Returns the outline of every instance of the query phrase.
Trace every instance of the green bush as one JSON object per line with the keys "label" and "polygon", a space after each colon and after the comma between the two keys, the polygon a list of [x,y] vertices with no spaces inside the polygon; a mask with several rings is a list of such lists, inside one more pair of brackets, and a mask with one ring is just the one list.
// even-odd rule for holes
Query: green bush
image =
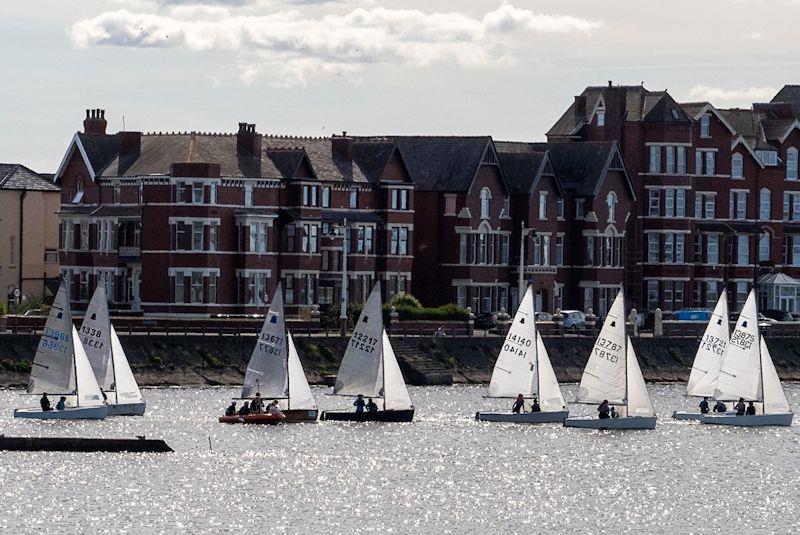
{"label": "green bush", "polygon": [[6,358],[1,361],[0,364],[4,368],[11,371],[15,370],[15,362],[10,359]]}
{"label": "green bush", "polygon": [[26,360],[18,361],[14,364],[15,370],[20,373],[30,373],[32,367],[31,362]]}
{"label": "green bush", "polygon": [[8,309],[6,304],[2,301],[0,301],[0,316],[2,316],[8,314]]}
{"label": "green bush", "polygon": [[29,310],[39,309],[45,312],[44,299],[40,297],[29,297],[22,300],[18,305],[14,305],[12,309],[14,313],[20,315],[24,314]]}
{"label": "green bush", "polygon": [[163,369],[164,365],[162,360],[159,356],[155,355],[150,355],[149,358],[150,365],[158,369]]}
{"label": "green bush", "polygon": [[[468,314],[466,310],[454,304],[449,304],[436,307],[417,307],[397,306],[395,307],[401,321],[405,320],[416,321],[451,321],[468,320]],[[384,305],[384,315],[387,320],[391,309],[391,305]]]}
{"label": "green bush", "polygon": [[410,294],[404,294],[400,295],[395,295],[389,303],[390,306],[394,306],[398,308],[404,307],[405,308],[412,308],[419,309],[423,308],[421,303],[417,298]]}

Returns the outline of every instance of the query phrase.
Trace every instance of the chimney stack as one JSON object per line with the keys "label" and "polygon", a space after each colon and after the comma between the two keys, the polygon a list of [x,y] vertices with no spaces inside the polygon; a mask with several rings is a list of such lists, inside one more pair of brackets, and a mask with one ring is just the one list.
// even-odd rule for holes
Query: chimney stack
{"label": "chimney stack", "polygon": [[353,157],[353,139],[347,135],[347,131],[343,131],[341,136],[333,135],[331,139],[332,153],[333,156],[338,156],[348,161],[352,161]]}
{"label": "chimney stack", "polygon": [[240,122],[237,134],[237,152],[245,151],[251,155],[259,155],[261,146],[261,135],[256,133],[256,125],[243,122]]}
{"label": "chimney stack", "polygon": [[86,109],[86,117],[83,123],[84,129],[84,133],[89,134],[94,134],[105,135],[107,123],[104,116],[106,110],[100,109]]}

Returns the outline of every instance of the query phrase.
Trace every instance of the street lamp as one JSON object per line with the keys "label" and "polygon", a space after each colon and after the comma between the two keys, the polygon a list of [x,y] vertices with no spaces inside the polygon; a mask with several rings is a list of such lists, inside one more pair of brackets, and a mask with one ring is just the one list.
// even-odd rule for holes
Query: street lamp
{"label": "street lamp", "polygon": [[518,292],[518,307],[524,295],[525,289],[524,273],[525,265],[525,239],[531,232],[535,237],[535,230],[532,228],[525,228],[524,221],[521,221],[520,253],[519,262]]}
{"label": "street lamp", "polygon": [[[341,230],[343,238],[342,243],[342,269],[340,319],[340,336],[346,336],[347,322],[348,281],[347,276],[347,255],[349,240],[349,235],[347,223],[347,219],[344,218]],[[334,234],[339,234],[340,227],[334,227]]]}

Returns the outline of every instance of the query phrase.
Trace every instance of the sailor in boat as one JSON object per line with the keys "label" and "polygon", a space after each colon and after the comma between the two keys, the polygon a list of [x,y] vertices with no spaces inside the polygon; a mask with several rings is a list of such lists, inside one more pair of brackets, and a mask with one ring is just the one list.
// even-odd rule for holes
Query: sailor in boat
{"label": "sailor in boat", "polygon": [[250,404],[251,413],[257,414],[262,413],[264,409],[262,400],[259,392],[257,392],[254,398]]}
{"label": "sailor in boat", "polygon": [[616,406],[610,406],[610,417],[613,419],[615,419],[619,417],[619,414],[615,407]]}
{"label": "sailor in boat", "polygon": [[66,406],[66,398],[65,396],[61,396],[56,406],[56,410],[61,411],[65,410]]}
{"label": "sailor in boat", "polygon": [[713,409],[713,412],[718,413],[723,413],[727,411],[727,407],[726,406],[722,401],[718,400],[717,400],[715,405]]}
{"label": "sailor in boat", "polygon": [[47,395],[47,393],[43,393],[43,395],[40,399],[40,403],[42,410],[46,412],[52,410],[51,404],[49,399]]}
{"label": "sailor in boat", "polygon": [[702,401],[699,404],[700,413],[703,414],[708,414],[709,410],[709,408],[708,397],[703,397]]}
{"label": "sailor in boat", "polygon": [[268,405],[267,409],[267,413],[271,415],[285,416],[284,415],[279,409],[278,406],[278,400],[274,400]]}
{"label": "sailor in boat", "polygon": [[746,407],[744,401],[744,399],[740,397],[738,402],[735,406],[736,414],[738,416],[744,415],[746,411]]}
{"label": "sailor in boat", "polygon": [[241,416],[246,416],[250,414],[251,412],[249,407],[249,403],[245,401],[240,409],[239,408],[238,415]]}
{"label": "sailor in boat", "polygon": [[363,413],[365,408],[365,403],[364,398],[362,394],[359,394],[353,404],[355,407],[355,412],[358,413]]}
{"label": "sailor in boat", "polygon": [[512,407],[512,413],[516,414],[524,411],[524,397],[522,393],[519,393]]}
{"label": "sailor in boat", "polygon": [[226,408],[225,412],[225,416],[232,416],[236,415],[237,411],[236,406],[236,402],[232,400],[232,403]]}
{"label": "sailor in boat", "polygon": [[379,411],[378,406],[375,402],[374,402],[372,398],[369,398],[366,407],[368,412],[374,413]]}
{"label": "sailor in boat", "polygon": [[746,415],[756,415],[756,409],[753,401],[749,401],[748,404],[746,411]]}
{"label": "sailor in boat", "polygon": [[532,401],[532,405],[531,412],[538,413],[536,412],[541,412],[541,408],[537,397],[534,397]]}
{"label": "sailor in boat", "polygon": [[597,409],[598,413],[599,419],[606,419],[610,418],[610,409],[609,405],[608,400],[603,400]]}

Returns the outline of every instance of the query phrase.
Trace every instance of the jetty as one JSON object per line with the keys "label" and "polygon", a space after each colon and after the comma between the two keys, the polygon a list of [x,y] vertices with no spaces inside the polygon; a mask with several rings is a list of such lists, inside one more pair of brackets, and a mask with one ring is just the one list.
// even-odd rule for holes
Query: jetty
{"label": "jetty", "polygon": [[77,437],[14,437],[0,436],[0,451],[52,451],[75,452],[123,452],[166,453],[175,451],[164,441],[159,439],[134,438],[130,439],[83,438]]}

